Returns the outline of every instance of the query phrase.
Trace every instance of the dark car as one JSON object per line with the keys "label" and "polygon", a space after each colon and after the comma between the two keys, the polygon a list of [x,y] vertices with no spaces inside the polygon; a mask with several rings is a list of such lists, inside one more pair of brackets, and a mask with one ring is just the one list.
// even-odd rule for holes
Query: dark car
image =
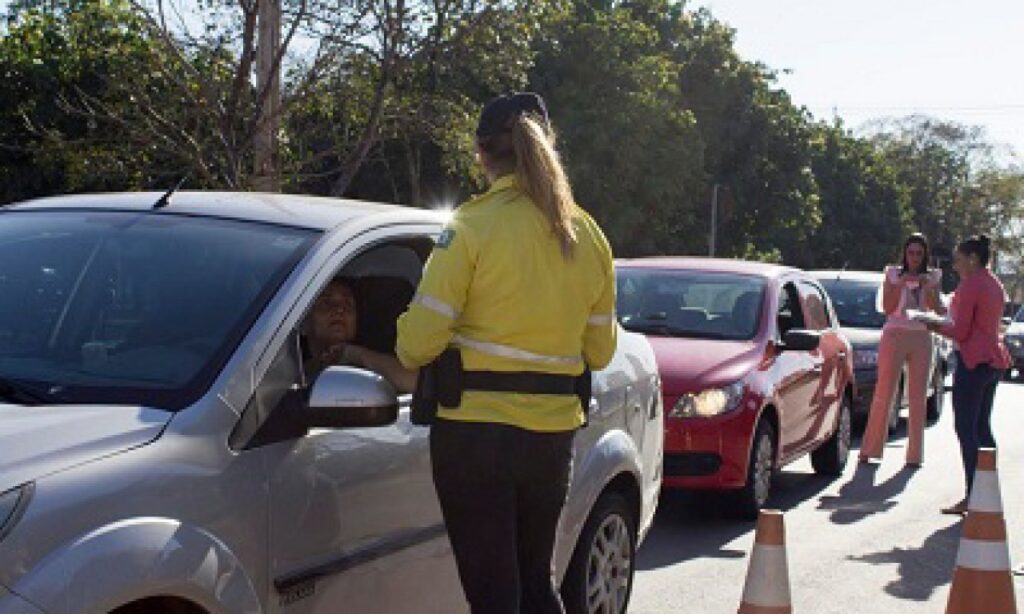
{"label": "dark car", "polygon": [[1024,379],[1024,308],[1020,308],[1013,320],[1009,325],[1005,333],[1005,341],[1012,359],[1012,365],[1010,370],[1007,374],[1008,379],[1016,374],[1016,379]]}
{"label": "dark car", "polygon": [[[858,423],[866,423],[878,377],[877,372],[878,352],[886,316],[878,310],[878,294],[884,275],[880,272],[846,271],[812,271],[812,275],[819,281],[831,297],[842,330],[853,346],[853,361],[855,373],[856,393],[854,404],[854,415]],[[948,341],[937,335],[933,335],[932,377],[929,382],[927,402],[927,415],[929,420],[937,420],[942,410],[944,398],[946,376],[950,369],[950,359]],[[898,423],[901,410],[908,406],[906,380],[907,372],[905,368],[900,380],[898,392],[890,408],[889,425],[891,431]]]}
{"label": "dark car", "polygon": [[665,413],[665,455],[663,485],[667,488],[729,491],[735,502],[731,510],[744,517],[753,517],[768,499],[774,473],[784,465],[810,454],[815,472],[833,476],[841,474],[850,448],[852,384],[850,346],[840,332],[827,295],[818,283],[803,271],[781,266],[741,261],[698,258],[652,258],[617,262],[618,316],[625,329],[646,334],[654,349],[663,386]]}

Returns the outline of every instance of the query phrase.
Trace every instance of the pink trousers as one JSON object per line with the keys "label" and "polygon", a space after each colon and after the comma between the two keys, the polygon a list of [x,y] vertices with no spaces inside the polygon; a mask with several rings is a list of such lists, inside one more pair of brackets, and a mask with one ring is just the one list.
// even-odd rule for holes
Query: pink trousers
{"label": "pink trousers", "polygon": [[908,366],[907,388],[909,403],[907,463],[920,463],[923,459],[923,444],[926,404],[927,387],[931,371],[932,343],[929,331],[894,327],[883,330],[878,357],[878,377],[867,425],[862,441],[860,458],[881,458],[883,446],[888,436],[888,418],[904,365]]}

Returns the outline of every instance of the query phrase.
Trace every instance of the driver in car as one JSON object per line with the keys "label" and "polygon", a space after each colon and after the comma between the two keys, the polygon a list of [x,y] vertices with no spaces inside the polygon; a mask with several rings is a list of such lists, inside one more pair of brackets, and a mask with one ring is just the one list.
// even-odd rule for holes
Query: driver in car
{"label": "driver in car", "polygon": [[352,343],[357,334],[358,316],[355,297],[352,287],[343,279],[335,278],[316,300],[307,320],[307,348],[309,353],[305,361],[306,380],[311,380],[327,367],[341,365],[357,367],[378,373],[386,379],[401,393],[412,393],[416,385],[417,371],[404,368],[396,356],[372,350]]}

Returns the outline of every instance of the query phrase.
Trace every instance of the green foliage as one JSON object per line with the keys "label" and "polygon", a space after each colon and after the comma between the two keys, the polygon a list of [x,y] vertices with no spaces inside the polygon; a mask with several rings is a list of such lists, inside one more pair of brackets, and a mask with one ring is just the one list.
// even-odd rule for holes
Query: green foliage
{"label": "green foliage", "polygon": [[[894,259],[907,232],[920,229],[932,239],[937,255],[947,262],[958,238],[983,232],[996,238],[1000,270],[1022,290],[1024,171],[1000,159],[978,129],[918,116],[878,125],[868,137],[852,135],[841,123],[822,124],[792,102],[768,67],[741,59],[734,46],[734,31],[703,9],[692,12],[673,0],[451,0],[444,3],[420,0],[285,0],[286,24],[294,25],[306,42],[288,52],[284,66],[280,156],[285,190],[340,195],[426,206],[451,205],[484,186],[474,159],[473,131],[479,109],[492,95],[529,88],[544,94],[560,137],[559,144],[578,200],[602,223],[618,255],[707,254],[713,186],[718,185],[717,254],[817,268],[877,269]],[[244,189],[252,184],[254,135],[261,102],[253,77],[255,13],[243,2],[192,0],[199,31],[189,36],[124,0],[16,0],[0,38],[0,203],[53,193],[162,187],[188,173],[191,187]]]}
{"label": "green foliage", "polygon": [[898,179],[896,170],[872,143],[853,137],[838,123],[832,126],[820,125],[811,143],[812,165],[819,191],[823,222],[803,248],[802,253],[791,260],[796,265],[842,267],[855,270],[879,270],[894,259],[911,227],[908,190]]}
{"label": "green foliage", "polygon": [[580,5],[559,19],[538,45],[538,59],[531,76],[531,86],[546,97],[562,141],[562,148],[578,200],[603,224],[617,252],[629,256],[689,251],[697,228],[699,200],[705,182],[702,161],[703,146],[692,115],[678,104],[677,66],[660,49],[659,31],[651,24],[641,22],[628,7],[593,12],[592,7]]}
{"label": "green foliage", "polygon": [[68,4],[62,11],[54,12],[37,8],[22,8],[10,19],[0,41],[0,71],[5,85],[0,91],[0,203],[38,195],[72,191],[136,188],[146,182],[151,152],[136,150],[125,142],[129,135],[113,133],[69,109],[68,101],[86,96],[96,104],[121,104],[111,75],[145,64],[149,52],[147,43],[140,35],[123,3],[81,3]]}

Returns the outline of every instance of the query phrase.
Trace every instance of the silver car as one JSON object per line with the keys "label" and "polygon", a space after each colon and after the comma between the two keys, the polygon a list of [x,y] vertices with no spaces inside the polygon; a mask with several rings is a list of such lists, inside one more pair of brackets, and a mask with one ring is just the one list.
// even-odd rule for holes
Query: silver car
{"label": "silver car", "polygon": [[[426,428],[409,423],[408,399],[377,374],[339,366],[305,376],[306,316],[319,292],[337,275],[352,281],[360,311],[358,342],[386,352],[394,346],[396,317],[406,308],[445,216],[439,212],[310,197],[223,193],[179,193],[162,202],[158,193],[58,197],[0,209],[0,614],[18,613],[379,612],[453,613],[467,610],[433,488]],[[560,527],[556,560],[570,612],[623,612],[629,599],[636,548],[651,525],[661,483],[662,411],[654,354],[643,336],[622,332],[613,364],[597,375],[588,426],[577,434],[574,479]]]}

